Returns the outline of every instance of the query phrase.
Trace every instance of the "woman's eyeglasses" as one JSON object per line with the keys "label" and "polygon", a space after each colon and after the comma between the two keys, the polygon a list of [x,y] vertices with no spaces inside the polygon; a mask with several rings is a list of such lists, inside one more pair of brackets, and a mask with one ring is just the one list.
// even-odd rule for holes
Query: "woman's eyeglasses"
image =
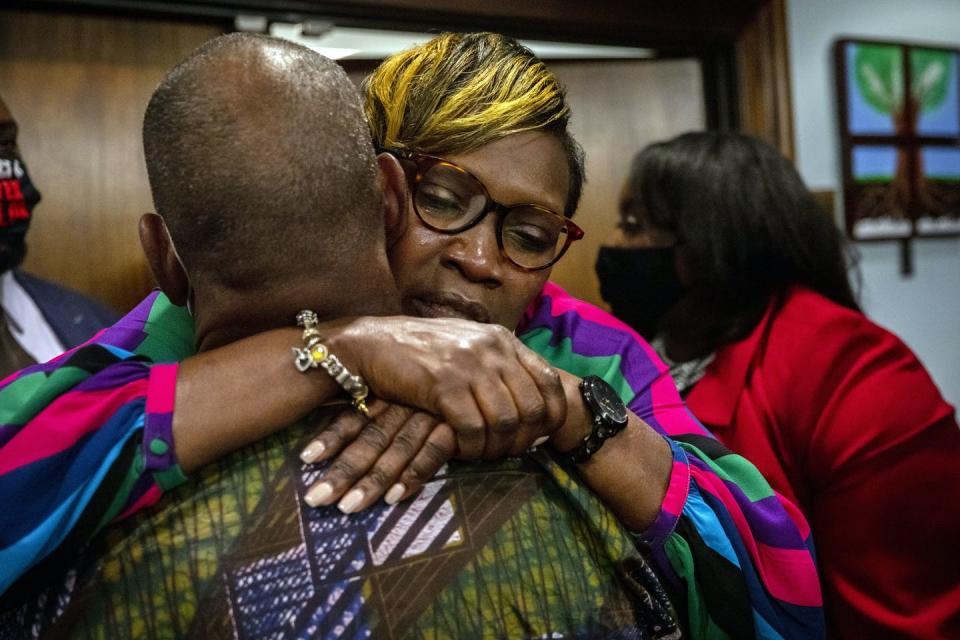
{"label": "woman's eyeglasses", "polygon": [[450,235],[460,233],[477,225],[491,210],[497,214],[497,240],[502,255],[521,270],[534,271],[546,268],[557,262],[573,242],[582,238],[585,233],[567,217],[535,204],[503,205],[493,200],[484,185],[468,171],[451,162],[433,156],[386,150],[398,158],[405,170],[412,193],[415,212],[423,224],[431,230]]}

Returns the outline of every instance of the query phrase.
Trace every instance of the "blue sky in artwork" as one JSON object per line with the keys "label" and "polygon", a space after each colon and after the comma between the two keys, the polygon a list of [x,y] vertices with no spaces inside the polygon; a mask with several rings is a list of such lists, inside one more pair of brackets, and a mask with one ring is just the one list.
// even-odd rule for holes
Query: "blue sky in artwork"
{"label": "blue sky in artwork", "polygon": [[845,46],[849,127],[851,134],[869,134],[890,135],[894,134],[893,116],[878,111],[865,100],[860,93],[856,79],[855,61],[858,46],[854,43],[849,43]]}
{"label": "blue sky in artwork", "polygon": [[852,150],[852,171],[854,179],[886,177],[891,179],[895,174],[897,158],[897,149],[893,146],[855,146]]}
{"label": "blue sky in artwork", "polygon": [[924,172],[925,176],[939,177],[960,178],[960,149],[948,147],[926,147],[921,150]]}
{"label": "blue sky in artwork", "polygon": [[952,54],[951,77],[948,83],[947,96],[943,103],[934,111],[923,113],[918,121],[918,133],[922,135],[949,135],[953,136],[960,135],[960,101],[958,101],[958,84],[960,84],[960,67],[957,54]]}

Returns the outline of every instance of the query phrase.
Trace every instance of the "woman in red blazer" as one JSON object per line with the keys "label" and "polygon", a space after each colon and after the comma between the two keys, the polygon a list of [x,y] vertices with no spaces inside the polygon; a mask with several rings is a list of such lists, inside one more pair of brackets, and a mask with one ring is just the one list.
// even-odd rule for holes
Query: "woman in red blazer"
{"label": "woman in red blazer", "polygon": [[843,236],[819,209],[792,165],[770,146],[740,134],[692,133],[647,148],[636,157],[621,196],[621,230],[602,248],[597,265],[603,296],[619,316],[649,338],[667,363],[692,412],[729,447],[754,462],[774,488],[801,506],[811,524],[822,574],[831,635],[846,638],[960,638],[960,430],[954,413],[914,354],[897,337],[868,320],[860,310],[848,278],[848,252]]}

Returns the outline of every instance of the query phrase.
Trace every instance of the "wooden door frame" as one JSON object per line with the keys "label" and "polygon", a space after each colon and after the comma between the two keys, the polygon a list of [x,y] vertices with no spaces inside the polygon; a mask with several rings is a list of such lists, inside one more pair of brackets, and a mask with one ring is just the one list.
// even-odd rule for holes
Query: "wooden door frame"
{"label": "wooden door frame", "polygon": [[739,129],[756,136],[772,144],[791,160],[795,160],[795,149],[789,56],[789,47],[785,0],[770,0],[762,5],[745,25],[736,39],[736,58],[738,101],[740,114]]}

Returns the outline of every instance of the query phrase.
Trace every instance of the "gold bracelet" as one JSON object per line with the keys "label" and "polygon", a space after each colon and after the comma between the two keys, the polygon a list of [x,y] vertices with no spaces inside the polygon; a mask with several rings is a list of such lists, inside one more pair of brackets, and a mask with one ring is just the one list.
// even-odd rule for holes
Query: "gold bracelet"
{"label": "gold bracelet", "polygon": [[321,342],[321,335],[317,328],[318,318],[315,312],[308,310],[303,310],[296,315],[297,324],[304,329],[302,337],[304,344],[303,348],[292,347],[294,355],[294,364],[301,373],[313,368],[322,368],[351,396],[354,408],[365,417],[369,417],[369,410],[366,404],[366,399],[370,391],[361,376],[351,374],[338,358],[329,352],[328,348]]}

